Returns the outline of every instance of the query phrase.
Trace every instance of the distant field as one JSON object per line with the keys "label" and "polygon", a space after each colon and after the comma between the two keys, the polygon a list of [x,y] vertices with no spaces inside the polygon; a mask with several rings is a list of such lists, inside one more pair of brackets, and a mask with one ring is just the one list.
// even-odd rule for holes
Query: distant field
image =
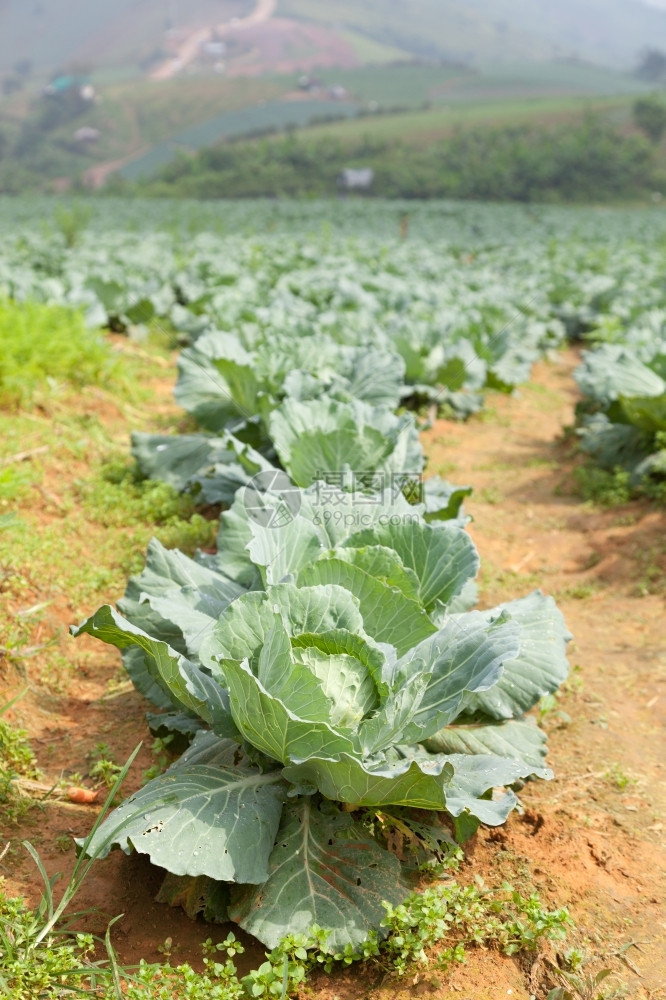
{"label": "distant field", "polygon": [[556,4],[536,3],[532,0],[433,0],[337,0],[279,0],[278,15],[303,19],[329,25],[335,23],[382,43],[420,55],[469,61],[476,65],[489,61],[544,60],[574,56],[603,65],[632,66],[642,48],[666,37],[666,11],[628,0],[559,0]]}
{"label": "distant field", "polygon": [[475,74],[457,66],[410,62],[377,66],[365,66],[352,69],[325,69],[316,74],[327,84],[338,83],[346,87],[355,99],[368,103],[375,102],[383,106],[418,106],[432,99],[435,94],[444,93],[448,88],[457,84],[463,86],[469,80],[474,80]]}
{"label": "distant field", "polygon": [[[254,106],[243,105],[237,92],[235,106],[195,124],[166,132],[163,118],[148,105],[138,112],[135,127],[143,136],[150,132],[150,122],[159,122],[163,130],[150,149],[121,168],[120,174],[128,180],[149,176],[171,161],[179,150],[197,150],[225,139],[238,139],[273,127],[278,134],[293,126],[314,139],[327,135],[351,143],[366,136],[387,139],[400,139],[415,145],[423,145],[448,135],[458,125],[500,125],[515,122],[553,120],[580,114],[588,107],[625,113],[633,99],[626,95],[596,98],[563,96],[506,99],[499,96],[475,101],[472,93],[446,105],[422,110],[422,92],[415,84],[436,80],[435,74],[405,74],[414,86],[403,88],[404,104],[413,103],[414,109],[395,113],[358,115],[360,105],[352,101],[336,102],[322,100],[286,101],[279,99],[280,80],[273,81],[274,99],[257,101],[256,94],[269,81],[247,81],[246,99],[255,98]],[[339,71],[323,75],[349,86],[350,95],[358,98],[372,92],[356,85],[354,73],[363,84],[364,71]],[[192,103],[193,87],[189,102],[175,102],[171,111],[172,121],[178,116],[179,124],[186,122],[189,107],[192,121],[195,111]],[[310,122],[324,116],[339,116],[343,119],[315,125]],[[391,108],[390,90],[377,88],[378,93],[390,94],[382,103]]]}
{"label": "distant field", "polygon": [[482,103],[382,115],[369,115],[335,123],[311,127],[306,134],[314,139],[327,136],[350,142],[364,138],[398,139],[417,145],[423,145],[446,136],[457,126],[482,124],[497,125],[522,122],[550,120],[583,113],[588,107],[597,110],[627,109],[631,99],[624,97],[595,99],[568,98],[539,98],[518,101],[488,100]]}
{"label": "distant field", "polygon": [[369,102],[374,101],[385,106],[419,106],[425,102],[439,104],[484,102],[488,100],[524,99],[536,97],[595,96],[610,96],[642,93],[646,86],[628,75],[585,64],[564,62],[546,63],[516,63],[484,67],[475,71],[451,64],[403,62],[385,66],[365,66],[354,69],[326,69],[317,74],[327,83],[341,83],[358,100]]}
{"label": "distant field", "polygon": [[356,115],[357,105],[346,102],[316,101],[277,101],[237,111],[224,113],[215,118],[183,130],[170,139],[155,146],[147,153],[123,167],[119,172],[126,180],[134,180],[151,174],[171,161],[180,150],[194,151],[215,143],[225,138],[235,138],[272,127],[283,130],[289,127],[306,126],[312,119],[328,115]]}
{"label": "distant field", "polygon": [[[221,113],[232,114],[248,107],[280,98],[285,87],[275,81],[248,79],[229,81],[218,77],[196,78],[168,81],[158,85],[140,81],[115,85],[102,91],[102,101],[85,114],[53,131],[50,136],[51,148],[57,148],[61,158],[63,175],[89,169],[98,164],[141,155],[193,125],[215,119]],[[75,128],[89,126],[101,130],[100,141],[93,146],[83,150],[75,148],[72,139]],[[0,118],[0,132],[4,124]]]}
{"label": "distant field", "polygon": [[460,75],[435,96],[445,103],[471,101],[486,99],[491,95],[502,98],[569,95],[610,96],[641,93],[647,89],[645,84],[629,75],[589,64],[567,61],[556,61],[544,63],[509,63],[502,65],[490,65],[477,74]]}
{"label": "distant field", "polygon": [[[460,58],[473,52],[477,58],[491,58],[499,54],[497,30],[487,15],[469,9],[469,5],[461,0],[450,0],[445,4],[440,0],[412,0],[408,10],[405,2],[386,3],[381,0],[336,0],[334,10],[329,0],[279,0],[278,14],[323,23],[337,22],[345,28],[359,32],[374,40],[422,56]],[[543,41],[537,42],[519,28],[512,27],[502,35],[503,50],[506,58],[524,58],[531,49],[535,58],[547,58],[552,55],[552,46]]]}
{"label": "distant field", "polygon": [[342,36],[351,46],[360,64],[381,64],[412,57],[412,54],[401,48],[374,40],[360,33],[349,30],[343,30],[339,32]]}
{"label": "distant field", "polygon": [[[512,80],[517,96],[505,97],[499,89],[492,98],[493,87],[486,82],[494,78],[468,73],[448,67],[406,65],[342,70],[322,70],[321,77],[325,83],[340,83],[349,89],[350,96],[364,103],[377,99],[380,107],[411,106],[412,110],[397,113],[358,115],[360,105],[353,102],[336,102],[319,100],[289,101],[278,100],[232,109],[160,138],[150,150],[122,168],[121,175],[130,181],[149,175],[168,163],[180,149],[197,150],[225,139],[237,138],[270,128],[280,132],[289,127],[298,127],[314,138],[327,135],[351,142],[367,135],[379,138],[399,138],[415,144],[423,144],[446,135],[459,124],[501,124],[578,114],[593,103],[595,108],[626,108],[631,98],[620,93],[623,84],[633,91],[642,89],[615,74],[598,74],[610,88],[615,81],[620,95],[592,99],[585,96],[529,96],[531,88],[538,93],[537,80],[524,76],[521,90],[519,76],[508,75],[503,79]],[[325,124],[310,124],[314,119],[330,115],[344,118]],[[273,84],[275,95],[290,82],[284,78],[274,78]],[[140,115],[147,120],[164,121],[145,107]],[[422,109],[424,101],[435,103],[434,108]],[[547,74],[544,79],[546,93],[549,84]],[[445,96],[449,102],[441,106]]]}

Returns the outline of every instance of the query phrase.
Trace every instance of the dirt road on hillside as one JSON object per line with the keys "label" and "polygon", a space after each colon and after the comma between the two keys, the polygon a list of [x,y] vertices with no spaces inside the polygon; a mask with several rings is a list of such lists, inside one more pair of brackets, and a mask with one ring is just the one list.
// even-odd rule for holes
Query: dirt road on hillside
{"label": "dirt road on hillside", "polygon": [[177,52],[164,63],[150,74],[150,79],[157,81],[169,79],[178,74],[181,70],[195,59],[203,44],[215,37],[219,38],[234,32],[242,31],[261,24],[269,20],[273,15],[277,7],[277,0],[258,0],[253,12],[247,17],[221,23],[216,26],[204,28],[192,33],[178,48]]}

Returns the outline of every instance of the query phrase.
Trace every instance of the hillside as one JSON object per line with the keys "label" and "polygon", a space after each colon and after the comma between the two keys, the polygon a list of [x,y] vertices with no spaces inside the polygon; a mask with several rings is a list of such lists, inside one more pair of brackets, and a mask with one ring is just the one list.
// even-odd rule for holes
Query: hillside
{"label": "hillside", "polygon": [[409,4],[396,0],[337,0],[334,7],[326,0],[279,0],[278,14],[342,27],[362,33],[372,40],[400,47],[418,55],[477,62],[487,60],[535,59],[542,60],[573,56],[601,64],[631,66],[641,49],[666,35],[666,11],[634,0],[561,0],[556,5],[536,0],[454,0],[444,3],[439,0],[410,0]]}
{"label": "hillside", "polygon": [[[629,0],[602,0],[588,0],[565,0],[553,11],[541,0],[452,0],[337,0],[335,8],[321,0],[194,0],[186,5],[184,0],[47,0],[31,5],[0,0],[0,190],[10,194],[34,186],[66,188],[78,179],[95,188],[120,169],[129,180],[152,173],[180,152],[190,153],[221,141],[296,128],[318,127],[332,119],[351,119],[345,129],[442,135],[462,119],[504,120],[503,105],[538,100],[546,102],[633,96],[646,88],[626,71],[647,41],[666,36],[666,10]],[[399,113],[400,119],[370,122],[370,116]],[[403,118],[406,111],[421,116],[414,125]],[[56,82],[50,96],[43,91],[48,82]],[[535,105],[526,110],[539,117]]]}
{"label": "hillside", "polygon": [[[176,55],[187,69],[212,30],[226,40],[225,71],[252,73],[283,70],[285,62],[330,64],[331,55],[341,64],[361,64],[414,56],[461,61],[477,65],[487,61],[546,60],[573,56],[602,65],[633,66],[641,49],[666,37],[666,9],[636,0],[562,0],[557,5],[538,0],[350,0],[252,0],[85,0],[42,0],[36,4],[0,0],[0,77],[13,73],[17,65],[24,64],[36,80],[77,63],[106,78],[155,73],[156,68]],[[269,38],[260,28],[271,17]],[[243,36],[240,28],[252,29]]]}
{"label": "hillside", "polygon": [[176,33],[185,28],[192,31],[248,13],[254,6],[254,0],[188,0],[187,5],[181,0],[83,0],[45,0],[35,3],[0,0],[0,74],[8,74],[19,61],[29,60],[33,74],[38,77],[52,73],[73,63],[83,64],[99,71],[111,67],[137,71],[160,53],[166,54],[170,32]]}

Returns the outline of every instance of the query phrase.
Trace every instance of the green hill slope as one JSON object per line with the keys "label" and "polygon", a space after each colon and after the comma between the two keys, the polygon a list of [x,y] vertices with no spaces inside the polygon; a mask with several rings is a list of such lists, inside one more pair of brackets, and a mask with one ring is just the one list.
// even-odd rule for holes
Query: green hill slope
{"label": "green hill slope", "polygon": [[34,74],[40,78],[75,61],[97,68],[111,66],[137,66],[142,59],[149,58],[163,43],[165,32],[170,26],[186,26],[192,30],[245,14],[254,7],[254,0],[179,0],[49,0],[34,3],[28,0],[0,0],[0,75],[6,75],[20,60],[29,60]]}
{"label": "green hill slope", "polygon": [[399,46],[421,56],[480,61],[530,58],[543,59],[573,55],[602,64],[629,66],[635,62],[638,52],[644,47],[666,37],[666,11],[634,0],[561,0],[556,4],[526,0],[412,0],[337,0],[333,6],[328,0],[280,0],[277,13],[329,25],[341,25],[382,43]]}

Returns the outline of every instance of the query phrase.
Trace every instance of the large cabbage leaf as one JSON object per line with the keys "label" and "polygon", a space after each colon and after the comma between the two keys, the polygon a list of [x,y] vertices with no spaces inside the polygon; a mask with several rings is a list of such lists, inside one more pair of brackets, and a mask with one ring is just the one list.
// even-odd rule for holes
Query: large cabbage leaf
{"label": "large cabbage leaf", "polygon": [[356,945],[367,939],[369,932],[378,930],[385,915],[384,901],[397,905],[410,891],[397,858],[378,844],[364,827],[347,814],[307,797],[286,805],[273,853],[269,861],[269,878],[259,887],[234,887],[229,912],[232,919],[271,948],[276,946],[286,933],[308,934],[315,925],[328,929],[330,946],[342,948],[348,944]]}
{"label": "large cabbage leaf", "polygon": [[211,733],[199,733],[183,756],[165,772],[124,801],[98,829],[88,847],[90,853],[105,857],[113,846],[120,846],[127,854],[132,849],[149,856],[152,862],[177,875],[207,876],[215,880],[256,884],[264,882],[268,876],[268,865],[288,788],[279,770],[262,771],[243,754],[235,741],[220,739]]}

